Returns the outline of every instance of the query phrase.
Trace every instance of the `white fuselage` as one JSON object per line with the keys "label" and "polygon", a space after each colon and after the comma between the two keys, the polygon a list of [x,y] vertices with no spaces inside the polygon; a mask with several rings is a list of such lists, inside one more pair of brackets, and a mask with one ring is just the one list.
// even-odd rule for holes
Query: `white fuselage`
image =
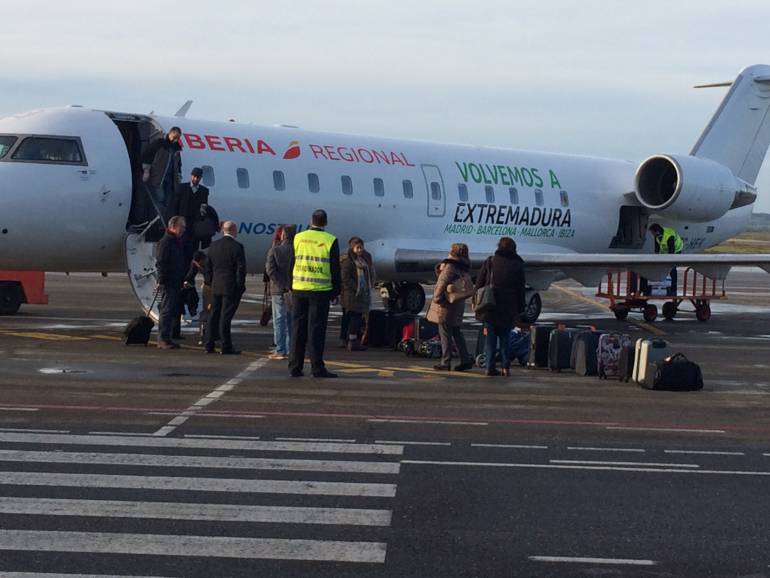
{"label": "white fuselage", "polygon": [[[175,124],[183,129],[182,174],[186,181],[193,166],[205,167],[204,183],[211,189],[210,201],[222,220],[235,220],[239,227],[239,240],[245,244],[249,272],[261,272],[277,223],[292,223],[304,228],[313,209],[325,208],[329,215],[329,230],[339,238],[343,251],[349,236],[361,236],[375,257],[382,280],[395,280],[393,254],[398,248],[444,251],[454,242],[467,242],[473,254],[491,253],[501,235],[516,239],[520,253],[609,253],[630,250],[610,247],[618,229],[620,206],[635,204],[626,196],[634,190],[635,166],[632,162],[511,150],[389,139],[177,118],[152,117],[153,124],[165,131]],[[120,131],[107,113],[79,108],[42,110],[0,119],[0,135],[55,135],[80,138],[85,159],[82,164],[19,162],[6,155],[0,162],[3,210],[0,214],[0,269],[67,271],[125,271],[124,241],[133,191],[131,161]],[[750,205],[707,223],[668,223],[682,234],[688,252],[699,251],[731,237],[745,228],[751,213]],[[632,252],[652,252],[649,241]]]}

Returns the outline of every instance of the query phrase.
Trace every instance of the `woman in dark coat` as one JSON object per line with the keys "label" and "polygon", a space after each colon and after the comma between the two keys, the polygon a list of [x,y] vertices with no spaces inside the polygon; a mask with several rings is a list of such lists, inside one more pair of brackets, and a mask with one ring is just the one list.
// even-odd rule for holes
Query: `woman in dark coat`
{"label": "woman in dark coat", "polygon": [[495,309],[482,314],[477,314],[477,318],[484,323],[487,334],[485,350],[487,359],[487,376],[501,375],[496,368],[496,354],[499,341],[501,356],[502,374],[506,376],[510,375],[510,360],[508,356],[508,346],[511,331],[525,308],[525,285],[524,262],[516,252],[516,245],[513,239],[504,236],[499,242],[494,256],[487,259],[483,265],[477,279],[476,289],[489,285],[494,286]]}
{"label": "woman in dark coat", "polygon": [[450,302],[449,297],[452,285],[460,281],[470,286],[472,282],[470,276],[470,262],[467,244],[457,243],[451,246],[449,256],[436,266],[437,279],[432,300],[426,318],[430,321],[437,323],[442,347],[442,356],[441,363],[433,367],[437,371],[450,370],[451,350],[452,340],[457,346],[461,362],[454,369],[458,371],[465,371],[473,367],[473,361],[461,330],[467,297]]}
{"label": "woman in dark coat", "polygon": [[343,311],[347,318],[347,347],[351,352],[365,349],[360,342],[360,337],[364,316],[369,312],[375,279],[375,275],[371,257],[365,250],[363,240],[354,236],[349,242],[348,253],[341,258],[341,299]]}

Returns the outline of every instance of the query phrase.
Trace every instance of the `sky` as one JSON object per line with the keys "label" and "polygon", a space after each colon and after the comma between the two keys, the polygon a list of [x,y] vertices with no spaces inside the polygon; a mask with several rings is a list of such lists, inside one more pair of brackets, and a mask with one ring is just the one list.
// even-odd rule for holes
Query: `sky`
{"label": "sky", "polygon": [[[619,0],[473,0],[323,0],[238,0],[92,1],[2,0],[0,27],[0,116],[39,107],[75,104],[113,110],[172,114],[188,99],[195,101],[188,117],[267,124],[291,124],[311,129],[590,155],[639,161],[654,153],[688,153],[726,92],[725,88],[693,90],[692,85],[733,80],[743,66],[770,62],[770,3],[766,0],[650,0],[635,3]],[[770,212],[770,162],[766,162],[758,181],[760,196],[754,211]]]}

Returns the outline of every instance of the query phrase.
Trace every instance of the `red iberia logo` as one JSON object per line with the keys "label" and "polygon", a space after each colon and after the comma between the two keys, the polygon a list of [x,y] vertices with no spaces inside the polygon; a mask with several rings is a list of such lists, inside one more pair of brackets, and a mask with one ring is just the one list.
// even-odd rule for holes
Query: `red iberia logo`
{"label": "red iberia logo", "polygon": [[287,149],[283,155],[283,160],[289,160],[294,159],[299,157],[301,153],[301,150],[299,145],[299,141],[294,140],[289,143],[289,145]]}

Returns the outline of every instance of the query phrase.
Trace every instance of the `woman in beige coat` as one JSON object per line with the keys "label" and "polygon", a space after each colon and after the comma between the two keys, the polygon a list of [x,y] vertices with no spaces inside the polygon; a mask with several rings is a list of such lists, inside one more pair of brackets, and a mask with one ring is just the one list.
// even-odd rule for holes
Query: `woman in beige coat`
{"label": "woman in beige coat", "polygon": [[473,367],[473,360],[468,350],[467,345],[461,330],[465,308],[466,297],[450,300],[450,296],[459,286],[472,287],[472,281],[470,275],[470,262],[467,244],[457,243],[451,246],[449,256],[436,266],[437,279],[432,300],[427,315],[427,320],[437,323],[442,347],[442,356],[441,363],[433,367],[435,370],[442,371],[450,370],[452,340],[457,347],[461,363],[455,367],[454,371],[465,371]]}

